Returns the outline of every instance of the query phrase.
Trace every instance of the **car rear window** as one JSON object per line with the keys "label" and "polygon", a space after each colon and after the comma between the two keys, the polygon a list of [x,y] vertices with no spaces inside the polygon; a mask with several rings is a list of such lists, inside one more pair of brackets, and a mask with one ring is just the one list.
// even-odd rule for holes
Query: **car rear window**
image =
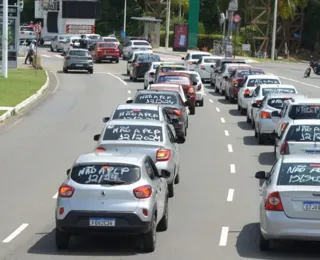
{"label": "car rear window", "polygon": [[253,87],[259,84],[280,84],[280,81],[277,79],[265,78],[261,79],[263,78],[258,79],[260,78],[257,78],[253,79],[249,79],[247,85],[249,87]]}
{"label": "car rear window", "polygon": [[262,95],[265,96],[270,93],[296,93],[296,90],[292,88],[263,88],[262,91]]}
{"label": "car rear window", "polygon": [[284,103],[287,99],[288,101],[288,98],[272,98],[268,100],[267,104],[271,107],[279,109],[282,109],[284,105]]}
{"label": "car rear window", "polygon": [[106,128],[103,138],[103,140],[118,141],[116,140],[123,141],[141,141],[162,142],[163,140],[163,131],[161,126],[135,125],[107,125]]}
{"label": "car rear window", "polygon": [[34,32],[33,31],[33,27],[20,27],[20,31]]}
{"label": "car rear window", "polygon": [[138,94],[135,99],[135,102],[133,103],[146,104],[165,104],[172,105],[177,104],[178,101],[176,96],[174,95],[169,92],[167,93],[158,93],[142,94]]}
{"label": "car rear window", "polygon": [[135,166],[122,164],[94,164],[92,165],[79,165],[73,167],[70,175],[72,180],[80,184],[85,184],[89,185],[96,184],[120,184],[131,184],[137,182],[141,177],[141,173],[140,168]]}
{"label": "car rear window", "polygon": [[173,76],[161,75],[163,76],[159,76],[157,83],[167,83],[174,84],[185,85],[190,85],[189,78],[181,76]]}
{"label": "car rear window", "polygon": [[175,71],[180,71],[187,70],[183,67],[177,66],[178,67],[172,66],[168,67],[163,67],[161,68],[161,72],[165,72],[163,73]]}
{"label": "car rear window", "polygon": [[72,56],[84,56],[82,57],[87,56],[88,56],[88,52],[86,51],[77,51],[73,50],[69,52],[69,55]]}
{"label": "car rear window", "polygon": [[299,186],[319,186],[320,184],[320,164],[318,163],[282,163],[279,174],[278,178],[277,185],[282,186],[290,185]]}
{"label": "car rear window", "polygon": [[191,57],[191,59],[195,60],[199,60],[201,57],[208,56],[212,56],[209,54],[192,54]]}
{"label": "car rear window", "polygon": [[202,61],[205,63],[216,63],[217,59],[209,59],[207,58]]}
{"label": "car rear window", "polygon": [[319,142],[320,140],[320,125],[309,125],[305,124],[307,125],[292,125],[288,131],[286,137],[286,141],[303,142]]}
{"label": "car rear window", "polygon": [[89,39],[95,40],[100,39],[100,36],[94,35],[88,36]]}
{"label": "car rear window", "polygon": [[293,105],[290,110],[288,117],[295,120],[300,119],[320,119],[320,105]]}
{"label": "car rear window", "polygon": [[113,43],[99,43],[98,47],[99,46],[101,48],[116,48],[116,45]]}
{"label": "car rear window", "polygon": [[262,71],[252,71],[249,70],[245,71],[241,71],[237,73],[237,77],[244,77],[250,75],[262,75],[266,74]]}
{"label": "car rear window", "polygon": [[140,41],[142,42],[138,41],[140,42],[133,42],[133,45],[136,46],[149,46],[149,43],[148,42]]}
{"label": "car rear window", "polygon": [[228,72],[231,72],[235,70],[236,69],[244,69],[247,67],[240,67],[236,65],[234,66],[228,66]]}
{"label": "car rear window", "polygon": [[120,110],[116,110],[114,114],[112,119],[140,119],[155,120],[159,120],[159,111],[155,110],[141,109],[118,109]]}
{"label": "car rear window", "polygon": [[157,55],[139,55],[138,57],[138,61],[141,62],[159,62],[161,60],[159,56]]}
{"label": "car rear window", "polygon": [[104,38],[103,40],[106,42],[116,42],[117,44],[118,40],[117,39],[113,39],[109,38],[108,39]]}

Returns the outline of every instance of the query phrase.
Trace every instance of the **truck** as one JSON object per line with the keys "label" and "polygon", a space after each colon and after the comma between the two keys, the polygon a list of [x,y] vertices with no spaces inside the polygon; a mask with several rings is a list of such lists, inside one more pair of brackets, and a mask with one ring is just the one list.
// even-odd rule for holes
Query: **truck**
{"label": "truck", "polygon": [[49,44],[55,36],[60,35],[73,34],[77,35],[88,34],[95,34],[95,26],[96,20],[99,20],[101,16],[101,8],[99,0],[35,0],[34,4],[35,6],[35,19],[42,19],[42,29],[39,40],[41,45]]}

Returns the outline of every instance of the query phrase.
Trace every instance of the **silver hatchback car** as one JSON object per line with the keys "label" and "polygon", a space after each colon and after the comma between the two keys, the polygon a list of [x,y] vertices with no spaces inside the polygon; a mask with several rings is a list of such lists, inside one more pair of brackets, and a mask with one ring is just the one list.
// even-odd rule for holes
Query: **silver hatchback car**
{"label": "silver hatchback car", "polygon": [[91,74],[93,74],[93,61],[91,56],[88,50],[84,49],[71,49],[64,58],[63,71],[64,73],[68,73],[69,70],[85,70],[89,72]]}
{"label": "silver hatchback car", "polygon": [[277,160],[269,173],[262,171],[257,172],[255,176],[258,179],[264,181],[261,192],[260,215],[260,250],[269,250],[271,240],[316,240],[320,242],[320,169],[319,156],[311,155],[285,155]]}
{"label": "silver hatchback car", "polygon": [[143,154],[114,152],[115,153],[89,153],[80,155],[71,168],[66,171],[68,176],[59,189],[55,213],[56,223],[56,246],[58,250],[68,249],[70,237],[75,234],[81,234],[91,232],[112,233],[118,233],[128,235],[142,235],[142,242],[145,252],[151,252],[155,250],[156,242],[156,230],[165,231],[168,227],[168,193],[166,177],[168,172],[164,170],[158,171],[152,159],[147,155]]}
{"label": "silver hatchback car", "polygon": [[156,164],[158,170],[165,170],[171,173],[170,174],[167,179],[169,192],[169,197],[174,197],[174,184],[179,184],[180,156],[180,149],[177,143],[184,143],[184,139],[178,136],[175,136],[168,124],[163,121],[139,120],[111,120],[106,123],[102,132],[103,133],[94,136],[94,141],[98,141],[98,145],[95,147],[97,152],[129,151],[148,154]]}

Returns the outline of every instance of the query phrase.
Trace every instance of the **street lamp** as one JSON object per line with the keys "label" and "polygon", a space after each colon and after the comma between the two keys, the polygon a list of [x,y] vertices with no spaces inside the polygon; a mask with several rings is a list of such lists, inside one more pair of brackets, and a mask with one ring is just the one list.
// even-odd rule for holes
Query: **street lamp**
{"label": "street lamp", "polygon": [[278,5],[278,0],[275,0],[274,11],[273,27],[272,38],[271,56],[271,59],[274,60],[275,58],[275,47],[276,41],[277,21]]}
{"label": "street lamp", "polygon": [[125,0],[124,3],[124,17],[123,26],[124,36],[126,36],[126,23],[127,9],[127,0]]}
{"label": "street lamp", "polygon": [[165,47],[167,50],[169,47],[169,42],[170,26],[170,10],[171,0],[167,0],[167,7],[166,22],[166,32]]}
{"label": "street lamp", "polygon": [[3,0],[3,11],[2,38],[2,76],[5,78],[9,77],[8,76],[8,0]]}

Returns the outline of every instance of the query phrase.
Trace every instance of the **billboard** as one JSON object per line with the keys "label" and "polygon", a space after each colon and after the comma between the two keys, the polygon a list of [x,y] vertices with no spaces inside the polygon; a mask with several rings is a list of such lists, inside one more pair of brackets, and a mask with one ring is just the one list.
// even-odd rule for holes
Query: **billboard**
{"label": "billboard", "polygon": [[188,25],[176,24],[174,26],[174,38],[173,47],[173,51],[184,52],[186,52],[188,49]]}

